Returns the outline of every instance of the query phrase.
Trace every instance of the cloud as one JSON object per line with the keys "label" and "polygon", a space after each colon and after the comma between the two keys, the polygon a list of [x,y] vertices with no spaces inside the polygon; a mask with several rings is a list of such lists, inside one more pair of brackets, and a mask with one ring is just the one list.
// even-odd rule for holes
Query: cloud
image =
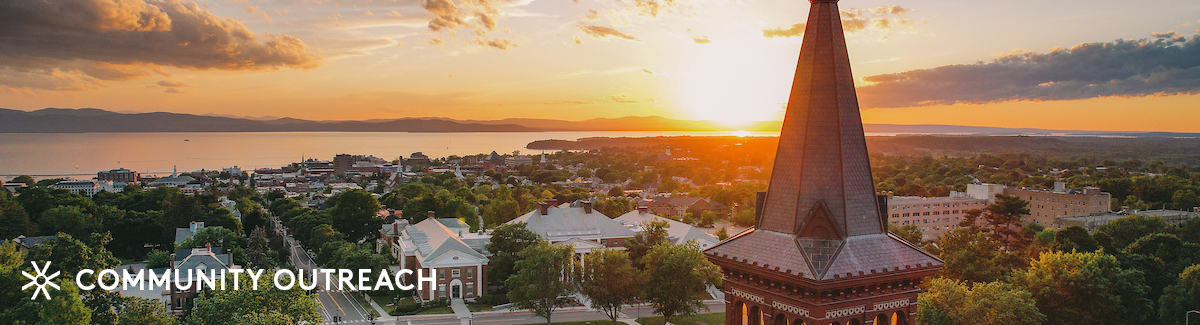
{"label": "cloud", "polygon": [[[210,69],[233,70],[272,70],[282,68],[314,68],[322,64],[322,58],[310,52],[304,42],[287,35],[256,34],[234,19],[218,17],[194,3],[169,0],[147,2],[140,0],[0,0],[0,29],[5,33],[0,42],[0,73],[45,79],[58,82],[10,82],[13,78],[0,78],[0,87],[65,90],[91,89],[101,85],[103,80],[129,80],[162,72],[162,66],[201,70]],[[81,84],[66,86],[60,83],[67,80]]]}
{"label": "cloud", "polygon": [[183,93],[183,92],[175,88],[167,88],[167,89],[163,91],[166,93]]}
{"label": "cloud", "polygon": [[768,38],[773,37],[789,37],[802,36],[804,32],[806,25],[805,23],[798,23],[789,28],[769,29],[763,29],[763,36]]}
{"label": "cloud", "polygon": [[156,82],[157,85],[165,87],[179,88],[183,87],[187,87],[189,86],[184,83],[180,82],[175,82],[163,80]]}
{"label": "cloud", "polygon": [[662,13],[668,12],[678,7],[685,0],[621,0],[621,2],[631,6],[640,16],[653,17],[658,17]]}
{"label": "cloud", "polygon": [[599,39],[610,37],[615,37],[638,42],[641,41],[632,36],[621,32],[609,27],[593,25],[578,25],[579,29],[587,34]]}
{"label": "cloud", "polygon": [[650,104],[658,102],[654,99],[642,99],[640,100],[631,98],[623,94],[618,95],[611,95],[600,99],[590,100],[556,100],[538,103],[538,104],[549,105],[561,105],[565,104],[570,105],[582,105],[605,104]]}
{"label": "cloud", "polygon": [[474,33],[469,42],[482,46],[504,50],[515,46],[511,40],[496,38],[489,38],[488,34],[498,29],[498,21],[501,15],[499,7],[506,6],[510,7],[528,4],[528,1],[505,0],[422,0],[424,9],[431,16],[428,25],[429,30],[436,32],[444,32],[452,36],[456,35],[459,30],[468,30]]}
{"label": "cloud", "polygon": [[706,44],[711,43],[711,41],[708,37],[702,36],[700,37],[692,37],[693,41],[697,44]]}
{"label": "cloud", "polygon": [[[886,5],[868,9],[860,9],[852,8],[845,10],[839,10],[843,31],[847,33],[857,33],[870,30],[884,32],[892,32],[905,30],[914,32],[917,28],[918,21],[907,18],[905,14],[911,10],[895,5]],[[802,36],[806,27],[806,23],[798,23],[786,28],[763,29],[763,36],[768,38],[775,37],[795,37]]]}
{"label": "cloud", "polygon": [[1045,53],[1025,52],[1001,56],[990,61],[966,65],[953,65],[889,74],[877,75],[864,78],[870,85],[857,88],[864,107],[898,107],[957,104],[978,104],[1020,100],[1066,100],[1105,97],[1139,97],[1144,96],[1200,93],[1200,33],[1188,39],[1173,32],[1155,34],[1149,39],[1078,44],[1068,49],[1055,49]]}

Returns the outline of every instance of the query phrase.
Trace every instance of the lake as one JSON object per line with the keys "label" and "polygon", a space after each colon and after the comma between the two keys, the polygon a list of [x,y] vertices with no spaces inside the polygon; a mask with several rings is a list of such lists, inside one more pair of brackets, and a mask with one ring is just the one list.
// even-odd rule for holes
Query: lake
{"label": "lake", "polygon": [[180,172],[204,169],[218,169],[237,166],[244,170],[283,166],[307,156],[327,161],[340,153],[370,155],[391,160],[418,151],[435,158],[456,155],[471,155],[496,151],[503,154],[519,150],[523,153],[538,153],[524,148],[531,141],[551,139],[570,140],[591,137],[710,136],[746,135],[751,136],[777,136],[778,132],[753,132],[697,131],[681,132],[659,131],[580,131],[574,132],[421,133],[381,132],[168,133],[70,133],[34,134],[0,133],[0,177],[7,181],[18,175],[33,175],[37,178],[70,177],[85,179],[94,177],[96,172],[123,167],[145,174],[166,175],[176,166]]}

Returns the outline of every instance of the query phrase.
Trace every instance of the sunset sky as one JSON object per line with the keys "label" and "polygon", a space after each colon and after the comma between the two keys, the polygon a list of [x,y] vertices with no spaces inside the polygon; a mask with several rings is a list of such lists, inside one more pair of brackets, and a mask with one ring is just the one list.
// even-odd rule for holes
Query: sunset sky
{"label": "sunset sky", "polygon": [[[669,118],[719,120],[735,128],[742,122],[779,119],[791,84],[809,3],[801,0],[205,0],[193,2],[172,0],[0,0],[0,107],[24,110],[91,107],[123,112],[167,112],[337,120],[443,117],[461,119],[548,118],[574,120],[608,117],[659,115]],[[843,21],[865,123],[940,124],[1094,130],[1200,131],[1200,3],[1194,0],[990,1],[842,0]]]}

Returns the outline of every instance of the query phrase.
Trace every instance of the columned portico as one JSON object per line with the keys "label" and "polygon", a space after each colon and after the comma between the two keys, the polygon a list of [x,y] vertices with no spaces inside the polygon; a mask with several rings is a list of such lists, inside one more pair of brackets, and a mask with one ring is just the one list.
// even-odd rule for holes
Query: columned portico
{"label": "columned portico", "polygon": [[887,232],[886,205],[875,192],[849,59],[836,0],[811,0],[809,15],[768,189],[756,210],[756,225],[704,251],[708,259],[722,268],[727,309],[726,324],[757,325],[859,325],[912,324],[921,282],[942,269],[942,260]]}

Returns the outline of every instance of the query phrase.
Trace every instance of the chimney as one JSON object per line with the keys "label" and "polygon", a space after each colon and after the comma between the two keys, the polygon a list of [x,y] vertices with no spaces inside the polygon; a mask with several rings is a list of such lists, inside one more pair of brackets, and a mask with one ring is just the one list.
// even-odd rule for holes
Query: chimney
{"label": "chimney", "polygon": [[592,203],[589,199],[589,201],[585,201],[581,202],[581,205],[585,214],[591,214],[592,212]]}
{"label": "chimney", "polygon": [[639,214],[646,214],[648,211],[649,207],[647,206],[638,206],[637,209],[639,212]]}
{"label": "chimney", "polygon": [[546,200],[546,203],[551,206],[558,206],[558,202],[556,198],[551,198]]}
{"label": "chimney", "polygon": [[399,237],[399,233],[398,228],[399,223],[397,222],[393,222],[393,234],[394,236]]}
{"label": "chimney", "polygon": [[211,252],[211,247],[212,249],[211,243],[206,243],[205,247],[208,252]]}
{"label": "chimney", "polygon": [[547,202],[542,202],[538,204],[539,215],[548,215],[548,209],[550,204]]}
{"label": "chimney", "polygon": [[430,210],[430,211],[427,212],[427,218],[432,219],[436,219],[435,211]]}

